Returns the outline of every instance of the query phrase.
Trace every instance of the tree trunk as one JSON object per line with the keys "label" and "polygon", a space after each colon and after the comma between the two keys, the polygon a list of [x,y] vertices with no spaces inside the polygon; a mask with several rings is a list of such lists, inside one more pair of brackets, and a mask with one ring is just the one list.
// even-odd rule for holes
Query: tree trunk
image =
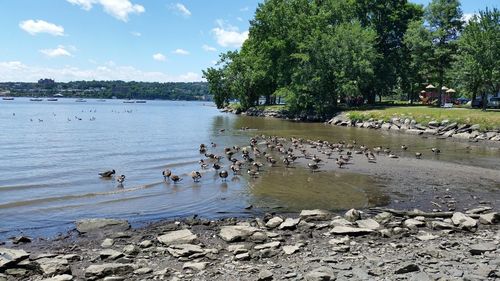
{"label": "tree trunk", "polygon": [[486,111],[487,103],[488,102],[487,98],[487,94],[488,93],[484,92],[482,94],[482,111]]}

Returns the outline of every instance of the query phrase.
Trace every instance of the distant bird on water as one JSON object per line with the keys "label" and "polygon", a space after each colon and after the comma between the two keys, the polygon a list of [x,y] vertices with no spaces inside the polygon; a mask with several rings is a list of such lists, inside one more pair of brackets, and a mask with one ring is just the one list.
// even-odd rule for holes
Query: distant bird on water
{"label": "distant bird on water", "polygon": [[171,175],[170,177],[173,182],[176,183],[182,181],[182,178],[176,175]]}
{"label": "distant bird on water", "polygon": [[198,171],[192,171],[190,175],[191,175],[191,176],[194,181],[195,182],[199,182],[200,178],[201,180],[202,174]]}
{"label": "distant bird on water", "polygon": [[219,177],[223,180],[221,181],[226,181],[226,180],[228,176],[228,172],[225,170],[223,170],[219,172]]}
{"label": "distant bird on water", "polygon": [[310,168],[312,172],[314,172],[319,169],[319,167],[317,163],[308,163],[308,167]]}
{"label": "distant bird on water", "polygon": [[115,172],[114,168],[113,170],[109,170],[104,172],[99,173],[99,176],[104,178],[108,178],[112,177],[115,173]]}
{"label": "distant bird on water", "polygon": [[432,150],[431,151],[436,154],[439,154],[441,152],[440,149],[434,147],[430,149]]}
{"label": "distant bird on water", "polygon": [[164,181],[168,180],[167,179],[168,177],[169,179],[172,174],[172,173],[170,169],[166,169],[162,171],[162,174],[164,178]]}
{"label": "distant bird on water", "polygon": [[418,152],[416,152],[415,155],[417,159],[421,159],[422,155],[422,153]]}
{"label": "distant bird on water", "polygon": [[118,182],[120,186],[123,186],[123,182],[124,182],[126,177],[124,176],[126,175],[121,175],[117,178],[117,182]]}

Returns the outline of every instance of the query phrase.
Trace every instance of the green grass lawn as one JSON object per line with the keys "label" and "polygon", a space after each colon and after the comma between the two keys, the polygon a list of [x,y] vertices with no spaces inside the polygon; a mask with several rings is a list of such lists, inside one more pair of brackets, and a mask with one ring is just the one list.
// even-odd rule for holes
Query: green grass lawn
{"label": "green grass lawn", "polygon": [[419,123],[426,125],[431,121],[438,121],[447,120],[461,124],[479,124],[483,130],[495,129],[500,128],[500,111],[482,111],[479,109],[475,109],[455,108],[447,109],[431,107],[425,107],[420,106],[416,107],[390,107],[382,109],[364,110],[359,110],[347,111],[347,113],[351,119],[356,120],[364,121],[372,118],[377,120],[381,119],[387,121],[394,117],[415,119]]}

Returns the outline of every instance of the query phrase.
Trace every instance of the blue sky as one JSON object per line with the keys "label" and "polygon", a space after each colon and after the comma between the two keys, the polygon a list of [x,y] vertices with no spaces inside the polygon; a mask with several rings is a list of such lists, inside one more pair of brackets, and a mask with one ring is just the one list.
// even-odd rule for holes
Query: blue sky
{"label": "blue sky", "polygon": [[[260,0],[184,0],[180,1],[152,0],[0,0],[0,81],[36,81],[42,77],[53,78],[59,81],[82,80],[99,80],[174,81],[201,81],[201,70],[213,65],[221,52],[238,48],[246,38],[250,20]],[[487,7],[498,7],[497,0],[461,0],[464,13],[471,14]],[[415,0],[414,2],[426,4],[429,0]]]}

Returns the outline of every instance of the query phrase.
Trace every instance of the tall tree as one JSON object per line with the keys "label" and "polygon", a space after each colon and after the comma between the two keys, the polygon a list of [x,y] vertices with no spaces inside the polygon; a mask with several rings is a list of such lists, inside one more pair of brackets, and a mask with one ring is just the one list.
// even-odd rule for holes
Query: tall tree
{"label": "tall tree", "polygon": [[467,24],[458,42],[459,52],[454,67],[454,72],[457,82],[473,93],[480,93],[483,101],[483,110],[486,110],[487,98],[487,93],[498,93],[500,89],[500,10],[496,9],[491,10],[487,9],[484,11],[480,11],[478,16],[474,16]]}
{"label": "tall tree", "polygon": [[426,8],[424,16],[426,28],[431,32],[431,41],[433,45],[434,53],[433,62],[435,69],[437,81],[438,82],[439,100],[438,105],[441,105],[442,101],[442,93],[441,89],[444,85],[446,76],[446,72],[450,69],[454,56],[457,50],[457,40],[463,28],[462,13],[459,0],[433,0]]}

